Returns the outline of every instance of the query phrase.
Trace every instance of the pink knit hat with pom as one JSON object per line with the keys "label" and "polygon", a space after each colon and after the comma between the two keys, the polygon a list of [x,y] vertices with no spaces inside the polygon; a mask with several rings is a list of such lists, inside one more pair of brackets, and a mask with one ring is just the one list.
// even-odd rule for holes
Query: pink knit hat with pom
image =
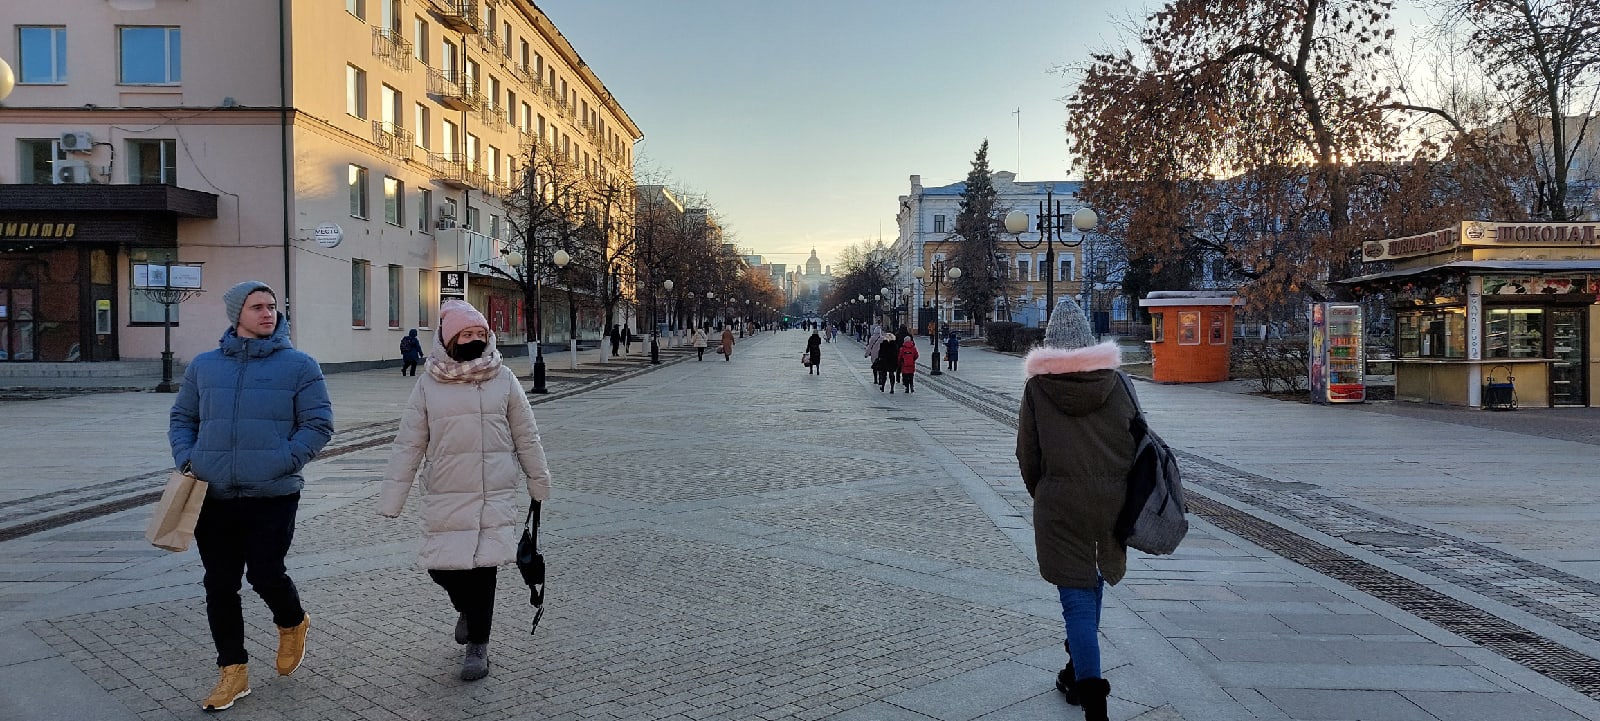
{"label": "pink knit hat with pom", "polygon": [[440,307],[440,341],[446,345],[450,344],[462,330],[475,326],[489,329],[485,316],[470,304],[460,299],[450,299],[443,302]]}

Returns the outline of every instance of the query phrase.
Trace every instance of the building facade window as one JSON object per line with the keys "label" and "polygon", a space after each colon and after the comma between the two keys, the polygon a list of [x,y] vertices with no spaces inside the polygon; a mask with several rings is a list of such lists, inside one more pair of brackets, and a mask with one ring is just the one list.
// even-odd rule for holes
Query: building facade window
{"label": "building facade window", "polygon": [[354,65],[347,65],[346,81],[347,93],[346,114],[363,119],[367,118],[366,99],[366,71]]}
{"label": "building facade window", "polygon": [[460,150],[457,146],[458,133],[456,124],[449,120],[442,120],[442,130],[440,148],[443,155],[452,160],[460,160]]}
{"label": "building facade window", "polygon": [[419,62],[425,65],[429,62],[429,23],[420,16],[415,16],[414,21],[414,58]]}
{"label": "building facade window", "polygon": [[400,329],[401,325],[402,306],[403,267],[398,265],[388,265],[388,329]]}
{"label": "building facade window", "polygon": [[416,209],[417,229],[422,232],[432,234],[432,193],[430,189],[423,188],[417,190],[417,205]]}
{"label": "building facade window", "polygon": [[501,165],[500,154],[500,150],[495,146],[489,145],[487,151],[486,173],[491,181],[499,182],[500,178],[500,169]]}
{"label": "building facade window", "polygon": [[934,217],[934,232],[942,233],[946,231],[946,216],[942,214],[936,214]]}
{"label": "building facade window", "polygon": [[480,212],[478,208],[469,205],[466,212],[466,228],[475,231],[479,229],[479,218]]}
{"label": "building facade window", "polygon": [[355,218],[368,219],[368,169],[354,164],[348,166],[348,183],[350,207],[350,215]]}
{"label": "building facade window", "polygon": [[478,155],[479,151],[479,138],[474,134],[466,134],[465,156],[465,166],[468,171],[475,171],[478,169],[479,161]]}
{"label": "building facade window", "polygon": [[515,127],[517,122],[517,114],[518,107],[517,96],[514,90],[508,89],[506,95],[507,99],[505,107],[507,118],[507,122]]}
{"label": "building facade window", "polygon": [[360,19],[365,20],[365,0],[346,0],[346,9],[348,13]]}
{"label": "building facade window", "polygon": [[517,126],[520,132],[525,135],[530,132],[532,115],[531,106],[526,102],[520,103],[520,109]]}
{"label": "building facade window", "polygon": [[394,36],[399,36],[401,19],[401,0],[380,0],[380,27],[390,31]]}
{"label": "building facade window", "polygon": [[124,26],[119,28],[119,83],[156,85],[180,83],[182,79],[181,66],[181,29],[177,27]]}
{"label": "building facade window", "polygon": [[66,28],[62,27],[46,26],[20,26],[18,30],[19,37],[20,61],[18,69],[18,82],[25,84],[58,84],[67,82]]}
{"label": "building facade window", "polygon": [[19,139],[18,147],[19,182],[26,184],[53,184],[54,161],[64,159],[65,155],[59,149],[59,139]]}
{"label": "building facade window", "polygon": [[430,146],[430,132],[431,128],[429,108],[422,103],[416,103],[414,114],[414,140],[417,147],[427,150]]}
{"label": "building facade window", "polygon": [[403,94],[388,84],[382,84],[380,90],[380,118],[386,132],[393,132],[395,128],[402,127],[403,109]]}
{"label": "building facade window", "polygon": [[1073,279],[1073,260],[1069,257],[1059,259],[1058,276],[1057,281],[1069,281]]}
{"label": "building facade window", "polygon": [[129,182],[135,184],[157,184],[176,185],[176,140],[128,140],[129,172]]}
{"label": "building facade window", "polygon": [[430,326],[431,290],[430,284],[431,272],[426,268],[418,270],[417,323],[419,328],[426,328]]}
{"label": "building facade window", "polygon": [[403,219],[404,183],[396,178],[386,176],[383,181],[385,222],[393,226],[404,227]]}
{"label": "building facade window", "polygon": [[351,323],[353,327],[364,328],[368,327],[368,303],[370,279],[370,261],[362,259],[352,259],[351,289],[352,293],[352,319]]}
{"label": "building facade window", "polygon": [[1020,281],[1027,281],[1031,280],[1029,273],[1030,261],[1024,257],[1017,260],[1017,279]]}

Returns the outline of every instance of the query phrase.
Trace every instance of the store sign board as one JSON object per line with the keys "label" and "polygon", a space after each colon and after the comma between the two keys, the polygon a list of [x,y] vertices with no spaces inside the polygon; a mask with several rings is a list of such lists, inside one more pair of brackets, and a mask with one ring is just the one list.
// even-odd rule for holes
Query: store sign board
{"label": "store sign board", "polygon": [[1484,279],[1480,276],[1474,276],[1468,279],[1467,297],[1468,301],[1466,305],[1467,317],[1467,354],[1469,360],[1480,360],[1482,356],[1482,335]]}
{"label": "store sign board", "polygon": [[1454,250],[1460,246],[1460,232],[1455,228],[1449,228],[1423,234],[1392,239],[1368,241],[1364,242],[1362,256],[1364,262],[1374,262],[1426,255]]}
{"label": "store sign board", "polygon": [[440,271],[440,284],[439,293],[441,302],[450,298],[465,300],[466,294],[466,271]]}
{"label": "store sign board", "polygon": [[51,239],[71,239],[77,234],[77,223],[9,222],[0,223],[0,239],[12,240]]}
{"label": "store sign board", "polygon": [[1427,255],[1454,250],[1462,246],[1497,247],[1560,246],[1575,247],[1600,245],[1600,223],[1493,223],[1467,220],[1458,228],[1449,228],[1418,235],[1399,238],[1364,242],[1362,256],[1366,263]]}

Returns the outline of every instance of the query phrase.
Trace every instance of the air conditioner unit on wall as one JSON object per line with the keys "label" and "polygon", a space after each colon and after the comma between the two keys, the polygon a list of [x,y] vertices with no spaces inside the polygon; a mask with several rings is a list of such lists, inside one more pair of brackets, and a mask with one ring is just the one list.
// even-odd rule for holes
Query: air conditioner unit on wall
{"label": "air conditioner unit on wall", "polygon": [[456,206],[453,204],[445,204],[440,206],[439,211],[440,218],[446,218],[453,219],[455,218]]}
{"label": "air conditioner unit on wall", "polygon": [[448,229],[452,229],[456,227],[456,220],[452,217],[444,217],[437,220],[436,225],[436,229],[443,230]]}
{"label": "air conditioner unit on wall", "polygon": [[86,184],[91,182],[91,176],[90,169],[86,161],[59,160],[54,162],[54,184]]}
{"label": "air conditioner unit on wall", "polygon": [[92,152],[93,148],[92,136],[87,131],[67,131],[62,133],[59,138],[60,149],[65,152],[85,153]]}

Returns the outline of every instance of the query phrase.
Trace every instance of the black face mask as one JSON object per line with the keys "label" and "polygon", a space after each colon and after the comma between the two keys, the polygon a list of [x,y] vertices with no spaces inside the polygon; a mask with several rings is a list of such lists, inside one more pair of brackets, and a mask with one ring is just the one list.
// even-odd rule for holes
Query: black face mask
{"label": "black face mask", "polygon": [[461,362],[474,360],[482,356],[487,346],[486,341],[476,340],[456,344],[450,355],[455,360]]}

